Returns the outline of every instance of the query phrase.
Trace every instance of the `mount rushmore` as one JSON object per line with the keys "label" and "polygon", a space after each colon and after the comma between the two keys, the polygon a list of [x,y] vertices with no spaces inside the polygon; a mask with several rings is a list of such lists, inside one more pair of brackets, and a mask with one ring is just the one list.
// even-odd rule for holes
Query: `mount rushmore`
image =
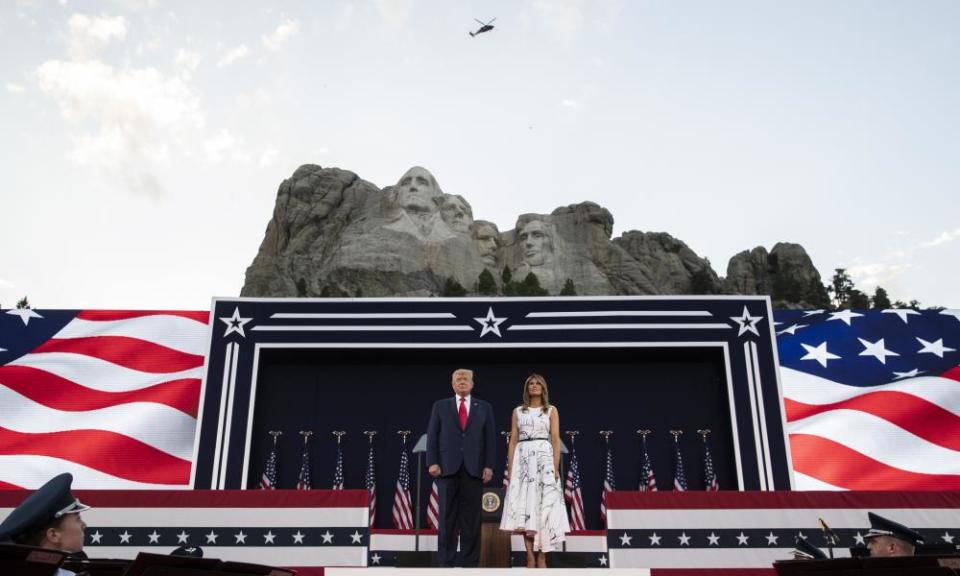
{"label": "mount rushmore", "polygon": [[494,223],[475,219],[469,202],[462,196],[444,193],[435,177],[423,167],[412,167],[392,186],[381,189],[346,170],[307,164],[299,168],[279,186],[274,212],[256,257],[248,268],[241,295],[254,297],[387,296],[439,296],[452,286],[462,287],[468,295],[481,292],[481,273],[489,269],[499,294],[505,292],[503,269],[508,268],[517,282],[533,276],[544,293],[559,295],[565,286],[581,295],[771,294],[779,307],[807,306],[825,293],[819,274],[801,245],[780,242],[768,253],[762,246],[736,255],[728,263],[726,279],[718,276],[708,261],[667,233],[630,231],[612,239],[613,217],[608,210],[590,201],[557,208],[549,214],[521,214],[512,230],[500,231]]}

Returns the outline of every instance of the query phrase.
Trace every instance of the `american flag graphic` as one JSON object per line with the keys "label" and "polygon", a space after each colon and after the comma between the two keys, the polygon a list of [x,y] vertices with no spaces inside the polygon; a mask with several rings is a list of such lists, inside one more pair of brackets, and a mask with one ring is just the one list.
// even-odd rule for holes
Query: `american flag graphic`
{"label": "american flag graphic", "polygon": [[427,518],[428,526],[435,530],[439,528],[439,504],[438,485],[436,480],[433,480],[427,507]]}
{"label": "american flag graphic", "polygon": [[638,490],[642,492],[656,492],[657,490],[656,480],[648,452],[646,446],[645,438],[644,437],[642,456],[642,460]]}
{"label": "american flag graphic", "polygon": [[308,490],[312,489],[309,451],[309,443],[305,442],[297,484],[296,489],[301,490]]}
{"label": "american flag graphic", "polygon": [[606,527],[607,515],[607,499],[609,494],[616,490],[613,463],[612,450],[608,443],[606,446],[606,453],[605,468],[600,506],[600,513],[601,523]]}
{"label": "american flag graphic", "polygon": [[707,491],[719,491],[719,483],[717,475],[714,468],[712,457],[706,437],[703,441],[704,453],[703,457],[704,467],[704,489]]}
{"label": "american flag graphic", "polygon": [[368,456],[368,465],[365,480],[365,486],[369,494],[369,523],[372,528],[376,517],[376,488],[375,465],[374,445],[371,439]]}
{"label": "american flag graphic", "polygon": [[679,441],[675,438],[675,451],[674,460],[675,464],[673,488],[674,491],[687,491],[687,482],[680,449],[679,445]]}
{"label": "american flag graphic", "polygon": [[401,454],[399,475],[397,481],[392,512],[393,524],[394,528],[401,529],[413,529],[413,519],[410,489],[410,480],[407,449],[404,447]]}
{"label": "american flag graphic", "polygon": [[583,502],[581,487],[580,469],[575,449],[575,446],[571,445],[571,453],[568,471],[565,482],[564,493],[564,497],[569,506],[570,520],[571,530],[586,530]]}
{"label": "american flag graphic", "polygon": [[275,490],[277,487],[277,464],[278,460],[277,455],[276,444],[275,441],[268,456],[260,481],[259,488],[263,490]]}
{"label": "american flag graphic", "polygon": [[72,472],[74,488],[135,489],[189,488],[204,356],[208,339],[208,312],[167,311],[49,310],[18,309],[0,311],[0,439],[0,488],[37,488],[56,473]]}
{"label": "american flag graphic", "polygon": [[344,471],[343,464],[342,447],[340,443],[337,444],[337,454],[334,478],[332,489],[335,490],[344,490]]}
{"label": "american flag graphic", "polygon": [[783,311],[776,314],[781,376],[796,490],[858,490],[881,489],[906,490],[960,490],[960,353],[960,310],[896,310],[872,311]]}

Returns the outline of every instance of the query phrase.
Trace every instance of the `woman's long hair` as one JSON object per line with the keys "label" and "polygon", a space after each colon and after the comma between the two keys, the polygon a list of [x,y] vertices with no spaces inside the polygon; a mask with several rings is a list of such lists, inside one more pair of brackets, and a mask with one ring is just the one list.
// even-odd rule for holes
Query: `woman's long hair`
{"label": "woman's long hair", "polygon": [[549,395],[547,383],[544,377],[536,373],[532,373],[524,382],[522,396],[522,410],[527,412],[530,406],[529,383],[536,382],[540,384],[542,389],[542,397],[541,395],[542,408],[545,412],[549,407]]}

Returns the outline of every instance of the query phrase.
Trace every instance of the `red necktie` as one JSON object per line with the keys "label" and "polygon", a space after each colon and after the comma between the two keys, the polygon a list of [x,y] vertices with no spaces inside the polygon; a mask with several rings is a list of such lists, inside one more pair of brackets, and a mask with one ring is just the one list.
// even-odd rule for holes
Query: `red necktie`
{"label": "red necktie", "polygon": [[467,421],[467,409],[465,403],[465,398],[461,396],[460,400],[460,404],[458,413],[459,415],[459,422],[461,430],[465,430]]}

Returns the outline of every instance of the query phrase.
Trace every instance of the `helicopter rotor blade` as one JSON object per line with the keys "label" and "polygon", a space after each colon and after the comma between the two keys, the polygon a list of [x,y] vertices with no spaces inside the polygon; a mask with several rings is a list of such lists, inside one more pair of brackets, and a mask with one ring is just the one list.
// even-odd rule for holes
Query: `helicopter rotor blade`
{"label": "helicopter rotor blade", "polygon": [[475,18],[475,21],[482,26],[483,25],[485,25],[485,23],[481,21],[480,20]]}
{"label": "helicopter rotor blade", "polygon": [[496,19],[496,17],[493,18],[493,19],[486,23],[486,25],[491,25]]}

